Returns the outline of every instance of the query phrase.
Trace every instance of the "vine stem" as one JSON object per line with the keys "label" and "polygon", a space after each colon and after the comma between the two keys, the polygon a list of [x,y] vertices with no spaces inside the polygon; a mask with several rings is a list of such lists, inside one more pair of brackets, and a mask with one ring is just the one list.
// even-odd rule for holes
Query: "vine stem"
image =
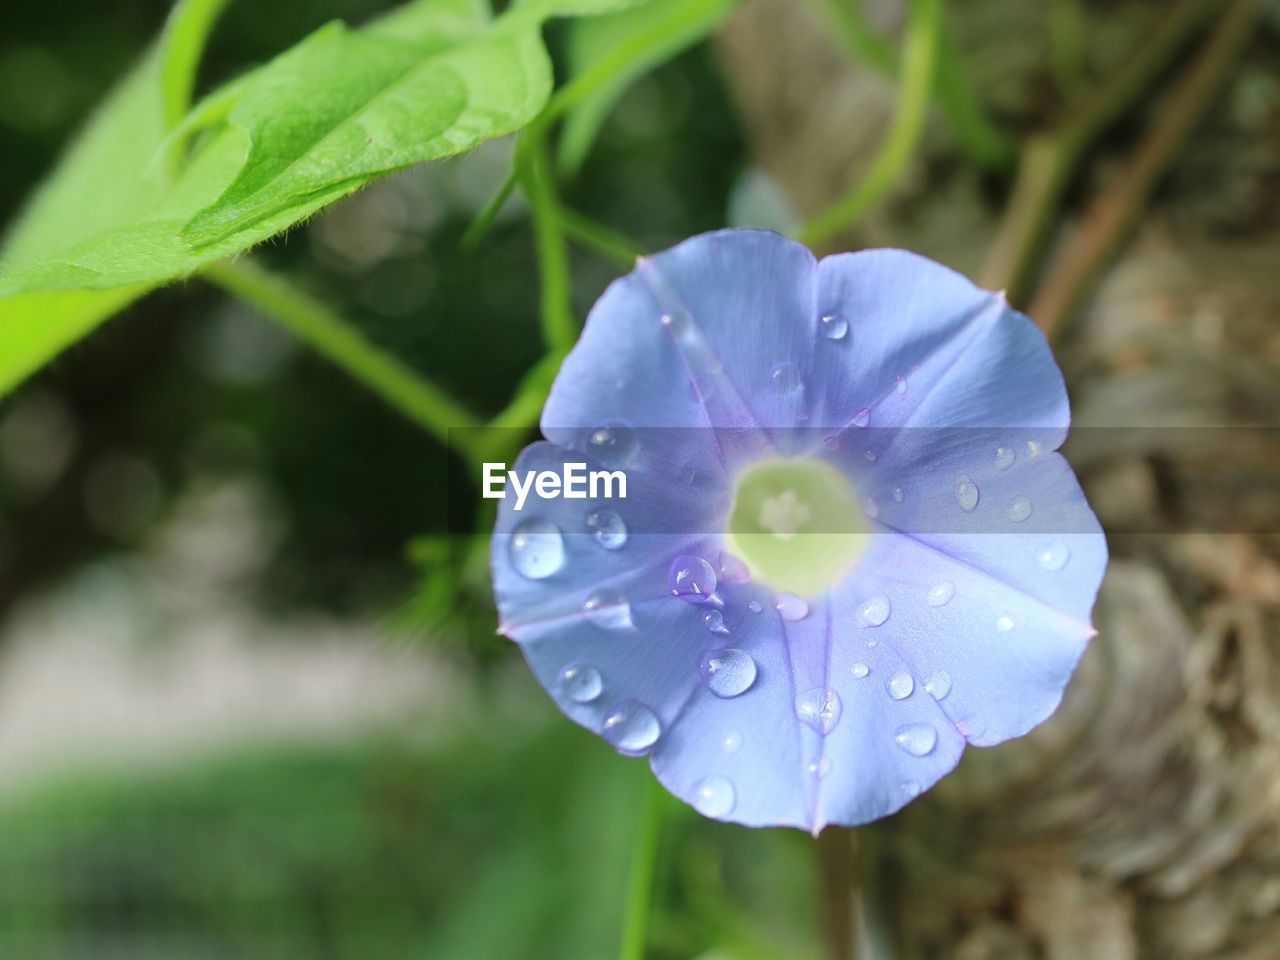
{"label": "vine stem", "polygon": [[1129,235],[1153,191],[1215,99],[1252,35],[1260,10],[1258,0],[1235,0],[1224,14],[1196,60],[1186,70],[1124,170],[1092,204],[1077,235],[1057,261],[1028,311],[1048,337],[1056,334],[1094,288],[1107,263]]}
{"label": "vine stem", "polygon": [[1010,301],[1018,305],[1026,295],[1045,242],[1065,192],[1085,151],[1143,96],[1188,40],[1222,4],[1220,0],[1180,0],[1132,57],[1094,93],[1080,102],[1052,131],[1031,137],[1024,146],[1012,195],[981,276],[981,285],[991,290],[1004,290]]}
{"label": "vine stem", "polygon": [[[463,406],[391,354],[369,340],[349,322],[284,279],[246,261],[224,262],[206,268],[200,276],[276,321],[428,433],[447,445],[451,443],[450,430],[456,428],[477,428],[482,424]],[[459,429],[451,440],[455,447],[462,443],[466,455],[471,455],[466,438],[473,429]]]}
{"label": "vine stem", "polygon": [[[944,20],[933,84],[933,94],[959,145],[974,163],[985,170],[997,170],[1007,167],[1013,156],[1013,144],[987,117]],[[897,78],[901,66],[894,49],[874,31],[863,13],[861,0],[815,0],[825,11],[850,55],[884,75]]]}
{"label": "vine stem", "polygon": [[822,892],[824,935],[827,960],[856,960],[861,951],[861,944],[864,934],[862,929],[861,886],[859,878],[857,842],[854,830],[845,827],[829,826],[816,838],[819,874],[819,888]]}
{"label": "vine stem", "polygon": [[624,910],[618,956],[618,960],[644,960],[648,921],[651,910],[653,884],[667,798],[655,777],[646,776],[643,799],[636,826]]}
{"label": "vine stem", "polygon": [[903,75],[898,105],[889,133],[866,174],[824,211],[796,230],[796,239],[810,247],[817,247],[851,223],[891,187],[915,151],[923,129],[940,42],[942,9],[941,0],[912,0],[911,17],[904,42]]}
{"label": "vine stem", "polygon": [[520,137],[515,160],[518,180],[531,210],[540,278],[540,313],[544,338],[549,351],[567,352],[576,341],[578,330],[573,314],[570,293],[571,285],[567,245],[549,156],[542,129],[536,122]]}

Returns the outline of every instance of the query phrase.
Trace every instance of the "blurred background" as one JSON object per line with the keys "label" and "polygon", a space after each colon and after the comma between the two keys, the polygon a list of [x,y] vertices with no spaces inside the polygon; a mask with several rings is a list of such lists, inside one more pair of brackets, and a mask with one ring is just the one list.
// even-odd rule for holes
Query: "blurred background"
{"label": "blurred background", "polygon": [[[1273,486],[1258,497],[1258,475],[1279,476],[1280,444],[1220,427],[1277,423],[1280,371],[1280,3],[1259,3],[1188,136],[1151,160],[1150,134],[1194,92],[1182,86],[1229,4],[1125,0],[956,0],[947,7],[948,37],[1000,142],[966,150],[936,108],[892,188],[829,247],[908,246],[980,279],[993,268],[1022,157],[1187,7],[1204,8],[1111,123],[1075,155],[1045,243],[1049,265],[1012,294],[1023,308],[1093,249],[1104,257],[1055,315],[1054,336],[1079,426],[1201,427],[1199,431],[1085,432],[1069,452],[1110,535],[1114,559],[1095,619],[1099,633],[1054,720],[1016,744],[967,754],[956,773],[893,819],[854,832],[753,831],[704,820],[653,791],[647,768],[562,719],[496,627],[482,554],[438,528],[438,502],[458,468],[448,452],[270,322],[196,279],[149,295],[0,402],[0,955],[2,959],[601,958],[616,955],[639,831],[661,815],[646,955],[658,958],[814,958],[838,954],[840,904],[855,894],[875,933],[866,956],[990,958],[1276,958],[1280,947],[1280,510]],[[785,227],[826,207],[880,151],[898,96],[892,70],[842,43],[840,0],[747,0],[712,37],[641,78],[617,104],[580,171],[560,183],[564,202],[654,250],[725,223]],[[378,181],[258,254],[481,415],[495,414],[541,355],[536,255],[524,206],[513,197],[481,246],[464,249],[460,237],[508,171],[512,144],[500,140],[466,156]],[[0,38],[0,223],[9,221],[102,94],[156,34],[168,10],[163,0],[15,5]],[[372,1],[232,3],[200,71],[205,90],[337,17],[356,24],[383,8]],[[588,250],[573,250],[573,295],[579,317],[623,267]],[[896,51],[905,7],[895,0],[860,5],[886,50]],[[1097,233],[1109,213],[1123,217],[1123,231]],[[566,27],[547,33],[562,60]]]}

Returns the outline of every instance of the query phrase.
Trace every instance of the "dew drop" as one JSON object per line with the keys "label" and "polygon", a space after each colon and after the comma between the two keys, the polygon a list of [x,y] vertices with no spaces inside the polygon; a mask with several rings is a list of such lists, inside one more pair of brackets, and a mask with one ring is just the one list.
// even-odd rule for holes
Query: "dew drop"
{"label": "dew drop", "polygon": [[810,611],[808,603],[801,597],[793,593],[779,593],[774,600],[774,606],[783,620],[790,622],[797,622],[807,617]]}
{"label": "dew drop", "polygon": [[878,518],[880,514],[880,508],[878,502],[871,496],[864,497],[863,505],[864,511],[867,516],[873,519]]}
{"label": "dew drop", "polygon": [[936,746],[938,734],[935,728],[927,723],[916,723],[906,725],[898,729],[894,738],[900,747],[913,756],[922,757],[931,753]]}
{"label": "dew drop", "polygon": [[588,621],[599,627],[612,630],[629,629],[633,626],[632,613],[629,601],[620,593],[614,590],[602,589],[592,594],[584,603],[582,609]]}
{"label": "dew drop", "polygon": [[823,756],[819,760],[811,762],[807,765],[807,772],[816,779],[823,779],[830,773],[831,767],[831,761],[829,757]]}
{"label": "dew drop", "polygon": [[903,781],[901,785],[902,791],[908,800],[914,799],[920,795],[922,788],[918,782],[913,780]]}
{"label": "dew drop", "polygon": [[955,593],[955,585],[949,581],[942,581],[932,587],[927,596],[927,601],[930,606],[935,607],[941,607],[949,603]]}
{"label": "dew drop", "polygon": [[1026,444],[1029,455],[1033,457],[1038,456],[1042,451],[1042,446],[1040,442],[1035,440],[1028,440]]}
{"label": "dew drop", "polygon": [[997,470],[1002,471],[1009,469],[1015,461],[1016,455],[1012,448],[1004,446],[997,446],[994,452],[994,465]]}
{"label": "dew drop", "polygon": [[866,664],[859,662],[852,664],[850,672],[855,679],[861,679],[866,677],[870,674],[870,669]]}
{"label": "dew drop", "polygon": [[713,776],[702,779],[695,785],[692,803],[695,809],[704,816],[712,818],[720,818],[728,815],[735,805],[736,795],[732,783],[724,777]]}
{"label": "dew drop", "polygon": [[907,391],[907,383],[904,377],[899,376],[895,378],[895,382],[894,386],[895,392],[899,395],[904,395]]}
{"label": "dew drop", "polygon": [[944,671],[940,671],[930,676],[925,682],[924,688],[935,700],[940,701],[946,698],[951,691],[952,683],[950,675]]}
{"label": "dew drop", "polygon": [[830,733],[840,719],[842,708],[841,700],[833,689],[814,688],[798,696],[795,706],[797,716],[803,722],[824,736]]}
{"label": "dew drop", "polygon": [[832,340],[839,340],[844,339],[848,332],[849,326],[848,321],[838,314],[830,314],[820,317],[820,328],[825,337]]}
{"label": "dew drop", "polygon": [[1009,519],[1014,522],[1022,522],[1028,519],[1032,513],[1032,506],[1029,500],[1024,497],[1019,497],[1012,502],[1008,509],[1007,514]]}
{"label": "dew drop", "polygon": [[738,752],[742,745],[742,734],[737,730],[729,730],[721,739],[720,745],[725,752],[731,754]]}
{"label": "dew drop", "polygon": [[675,558],[669,571],[668,586],[671,594],[690,603],[699,604],[707,602],[716,589],[717,577],[710,563],[699,557],[688,555],[680,555]]}
{"label": "dew drop", "polygon": [[635,432],[629,427],[623,424],[612,424],[594,428],[587,437],[587,451],[603,463],[612,465],[625,462],[633,455],[638,447],[638,442]]}
{"label": "dew drop", "polygon": [[895,487],[892,492],[892,495],[895,502],[902,503],[905,498],[904,490],[900,487]]}
{"label": "dew drop", "polygon": [[977,485],[969,476],[960,476],[955,483],[954,490],[957,501],[962,510],[966,512],[971,512],[977,507],[979,500],[979,490]]}
{"label": "dew drop", "polygon": [[770,374],[770,381],[773,391],[780,395],[789,395],[798,391],[802,384],[802,378],[797,366],[789,361],[775,365]]}
{"label": "dew drop", "polygon": [[650,708],[636,701],[632,700],[621,703],[610,712],[603,722],[602,731],[604,738],[620,752],[635,755],[648,751],[658,740],[661,730],[658,718]]}
{"label": "dew drop", "polygon": [[1062,569],[1070,558],[1070,551],[1066,544],[1059,540],[1055,540],[1045,546],[1037,556],[1037,564],[1046,571],[1057,571]]}
{"label": "dew drop", "polygon": [[680,336],[687,332],[691,326],[690,319],[686,313],[664,313],[660,319],[661,324],[671,332],[673,336]]}
{"label": "dew drop", "polygon": [[864,407],[854,414],[852,421],[853,425],[859,427],[865,427],[869,424],[870,414],[869,408]]}
{"label": "dew drop", "polygon": [[823,446],[827,449],[833,451],[839,450],[841,446],[841,441],[839,436],[833,434],[828,436],[823,439]]}
{"label": "dew drop", "polygon": [[628,531],[624,522],[618,513],[612,510],[606,509],[592,512],[586,517],[586,526],[596,543],[607,550],[618,550],[626,544],[628,536]]}
{"label": "dew drop", "polygon": [[718,610],[709,610],[703,617],[704,626],[713,634],[727,635],[730,631],[724,622],[723,614]]}
{"label": "dew drop", "polygon": [[867,461],[872,462],[876,461],[878,455],[875,450],[869,448],[864,451],[864,456]]}
{"label": "dew drop", "polygon": [[603,689],[603,681],[599,670],[588,664],[574,664],[565,668],[561,673],[559,679],[560,687],[566,697],[573,702],[581,704],[590,703],[599,697]]}
{"label": "dew drop", "polygon": [[905,671],[898,671],[889,678],[886,684],[886,688],[891,698],[895,700],[902,700],[911,695],[915,687],[915,682],[911,675]]}
{"label": "dew drop", "polygon": [[748,609],[753,613],[761,613],[763,609],[763,605],[757,600],[751,600],[748,604]]}
{"label": "dew drop", "polygon": [[1013,630],[1015,626],[1014,621],[1009,616],[1005,615],[998,618],[996,622],[996,628],[1001,632],[1009,632]]}
{"label": "dew drop", "polygon": [[889,618],[891,611],[891,604],[889,598],[884,595],[877,595],[865,601],[858,609],[858,622],[865,627],[878,627],[885,623]]}
{"label": "dew drop", "polygon": [[717,696],[726,699],[736,697],[746,692],[755,682],[757,675],[757,665],[751,656],[742,650],[731,648],[721,648],[705,652],[699,661],[699,672],[703,681],[711,692]]}
{"label": "dew drop", "polygon": [[565,554],[563,539],[559,528],[549,520],[531,519],[521,524],[515,529],[509,544],[509,553],[512,564],[518,573],[528,579],[537,580],[546,578],[554,574],[564,566]]}

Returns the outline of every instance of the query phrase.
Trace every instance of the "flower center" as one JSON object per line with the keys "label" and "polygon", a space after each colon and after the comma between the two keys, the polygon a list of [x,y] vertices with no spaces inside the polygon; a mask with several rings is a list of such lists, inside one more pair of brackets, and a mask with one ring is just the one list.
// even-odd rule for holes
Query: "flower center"
{"label": "flower center", "polygon": [[832,466],[815,460],[768,460],[751,465],[738,476],[731,513],[725,533],[726,548],[744,561],[755,578],[778,590],[809,596],[839,581],[856,563],[867,544],[869,528],[852,484]]}

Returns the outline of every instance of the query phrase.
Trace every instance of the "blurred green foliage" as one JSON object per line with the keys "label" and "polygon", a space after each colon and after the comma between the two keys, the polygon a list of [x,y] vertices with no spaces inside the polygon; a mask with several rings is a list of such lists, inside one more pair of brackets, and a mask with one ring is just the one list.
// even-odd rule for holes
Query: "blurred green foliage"
{"label": "blurred green foliage", "polygon": [[[644,763],[620,758],[581,730],[558,722],[514,737],[468,734],[433,749],[390,738],[331,747],[255,752],[163,771],[76,776],[0,804],[0,955],[25,959],[84,957],[142,960],[295,960],[331,957],[358,960],[595,960],[616,952],[635,819],[653,783]],[[717,950],[741,958],[800,958],[817,952],[806,936],[814,909],[810,858],[805,839],[787,831],[748,831],[704,821],[661,792],[670,817],[658,864],[662,891],[651,922],[653,958],[686,958]]]}

